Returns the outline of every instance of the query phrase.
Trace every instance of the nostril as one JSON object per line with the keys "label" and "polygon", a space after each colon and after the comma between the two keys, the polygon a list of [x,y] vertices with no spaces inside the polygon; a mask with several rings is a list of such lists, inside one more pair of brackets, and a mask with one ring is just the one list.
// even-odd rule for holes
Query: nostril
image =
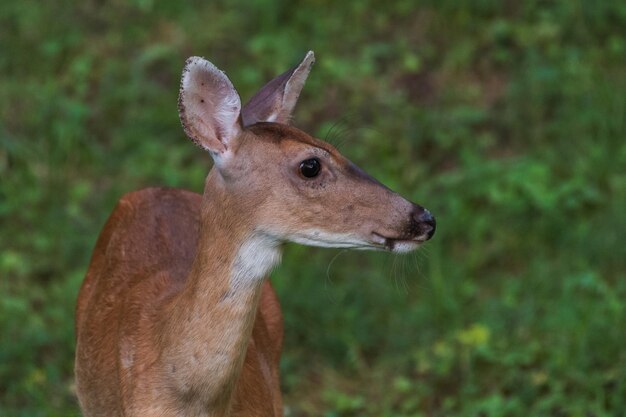
{"label": "nostril", "polygon": [[422,208],[415,216],[415,220],[418,222],[420,231],[422,234],[426,234],[427,239],[431,239],[435,232],[436,226],[436,221],[434,217],[427,209]]}
{"label": "nostril", "polygon": [[426,209],[422,209],[418,216],[417,215],[417,220],[420,222],[427,223],[434,222],[434,218],[430,212],[430,211]]}
{"label": "nostril", "polygon": [[429,215],[429,220],[425,222],[430,228],[430,229],[427,233],[427,239],[431,239],[435,232],[436,228],[436,221],[434,217],[435,216]]}

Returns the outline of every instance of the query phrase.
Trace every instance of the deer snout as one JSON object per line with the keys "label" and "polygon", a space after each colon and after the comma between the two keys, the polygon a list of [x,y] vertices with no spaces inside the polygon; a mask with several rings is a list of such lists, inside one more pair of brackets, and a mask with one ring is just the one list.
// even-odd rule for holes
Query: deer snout
{"label": "deer snout", "polygon": [[431,238],[434,234],[436,227],[436,222],[434,217],[427,209],[412,203],[408,203],[410,204],[406,219],[402,224],[400,229],[388,229],[384,231],[380,229],[372,233],[372,239],[374,243],[383,247],[387,250],[394,252],[401,253],[409,252],[416,249],[423,243]]}
{"label": "deer snout", "polygon": [[420,206],[416,206],[414,210],[413,209],[412,220],[413,224],[412,227],[416,236],[425,236],[425,240],[431,239],[435,232],[436,228],[436,221],[434,216],[430,212],[430,211]]}

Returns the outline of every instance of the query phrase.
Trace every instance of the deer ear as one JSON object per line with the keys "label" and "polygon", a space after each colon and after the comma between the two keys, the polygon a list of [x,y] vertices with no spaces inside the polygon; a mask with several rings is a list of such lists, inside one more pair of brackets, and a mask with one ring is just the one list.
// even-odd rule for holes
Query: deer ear
{"label": "deer ear", "polygon": [[229,147],[238,136],[242,130],[240,117],[241,109],[241,101],[231,82],[224,73],[207,60],[199,57],[192,57],[187,60],[182,76],[178,105],[180,119],[186,135],[199,146],[211,152],[214,157],[218,156],[229,150]]}
{"label": "deer ear", "polygon": [[268,83],[256,93],[244,107],[242,111],[242,117],[244,126],[248,126],[260,122],[274,122],[288,124],[290,120],[298,98],[312,66],[315,61],[314,53],[309,51],[300,64],[277,77]]}

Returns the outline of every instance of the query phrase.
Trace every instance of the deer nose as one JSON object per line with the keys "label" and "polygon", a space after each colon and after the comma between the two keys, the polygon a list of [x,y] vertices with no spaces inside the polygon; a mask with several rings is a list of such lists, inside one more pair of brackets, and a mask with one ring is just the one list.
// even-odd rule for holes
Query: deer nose
{"label": "deer nose", "polygon": [[414,213],[414,219],[419,226],[420,233],[427,236],[426,240],[431,239],[435,232],[436,226],[436,221],[434,217],[427,209],[421,207]]}

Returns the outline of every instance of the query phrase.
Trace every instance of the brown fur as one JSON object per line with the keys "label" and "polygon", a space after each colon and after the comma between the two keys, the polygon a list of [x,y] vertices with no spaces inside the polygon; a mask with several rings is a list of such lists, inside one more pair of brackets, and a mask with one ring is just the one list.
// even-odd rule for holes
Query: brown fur
{"label": "brown fur", "polygon": [[[382,244],[372,240],[373,233],[400,239],[415,239],[414,247],[428,238],[415,219],[415,213],[423,210],[369,177],[330,146],[292,127],[261,123],[242,132],[233,144],[237,157],[228,165],[211,171],[207,179],[203,197],[183,190],[149,189],[126,195],[114,210],[99,239],[78,301],[76,375],[82,406],[89,416],[116,414],[108,411],[99,415],[97,410],[119,410],[118,415],[138,416],[185,415],[282,416],[278,371],[282,334],[280,307],[270,285],[261,281],[242,281],[233,288],[232,269],[241,248],[257,232],[279,240],[315,239],[319,230],[332,247],[344,240],[373,248]],[[324,169],[314,180],[300,178],[298,162],[312,156],[319,157]]]}
{"label": "brown fur", "polygon": [[[360,170],[330,145],[286,125],[314,58],[310,52],[299,66],[269,83],[240,113],[240,98],[223,72],[202,58],[190,58],[184,71],[179,106],[184,130],[197,144],[211,153],[216,164],[207,177],[203,196],[180,190],[153,188],[125,195],[119,202],[100,235],[78,301],[76,316],[76,381],[78,397],[85,416],[273,417],[283,415],[278,370],[283,334],[280,305],[265,275],[279,262],[284,242],[290,241],[314,246],[381,249],[403,252],[415,249],[433,235],[435,223],[429,212],[399,196]],[[312,175],[300,167],[314,158],[319,170]],[[242,123],[260,121],[245,129]]]}
{"label": "brown fur", "polygon": [[[76,312],[77,340],[87,345],[87,349],[77,348],[82,356],[76,360],[89,364],[76,369],[89,384],[80,389],[98,392],[98,395],[85,397],[100,404],[82,404],[88,408],[99,408],[123,410],[126,406],[118,399],[125,398],[132,403],[133,391],[142,387],[120,386],[118,380],[124,379],[121,371],[117,336],[143,341],[137,349],[137,372],[149,370],[158,358],[151,342],[158,340],[159,322],[157,316],[163,307],[183,286],[192,265],[199,236],[201,196],[184,190],[156,188],[126,194],[120,201],[108,220],[97,242],[86,278],[80,290]],[[250,416],[282,416],[282,402],[280,394],[278,368],[283,336],[282,317],[278,300],[270,283],[265,281],[241,376],[234,395],[233,415]]]}

